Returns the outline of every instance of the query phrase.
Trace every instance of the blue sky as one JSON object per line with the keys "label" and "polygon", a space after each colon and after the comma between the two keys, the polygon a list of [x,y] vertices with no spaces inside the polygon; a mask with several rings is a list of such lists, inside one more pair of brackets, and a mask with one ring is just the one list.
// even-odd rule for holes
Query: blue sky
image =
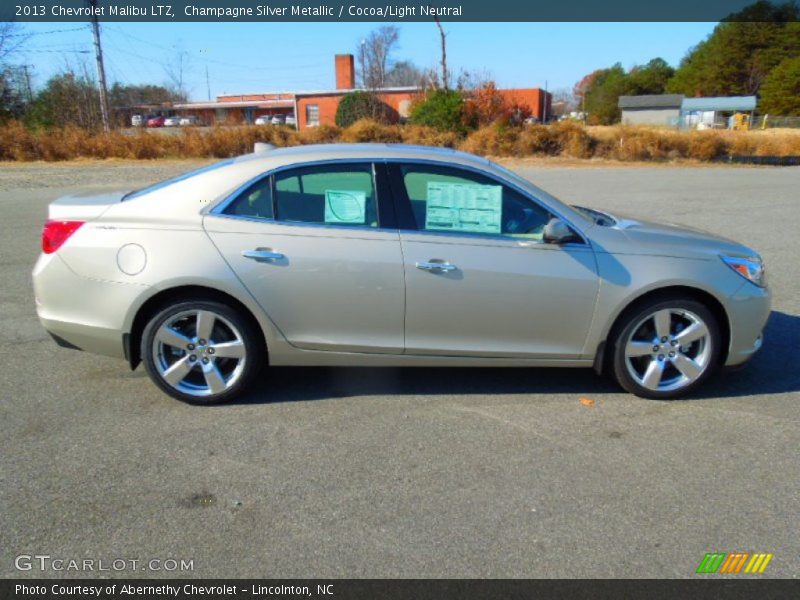
{"label": "blue sky", "polygon": [[[333,54],[355,52],[361,38],[384,23],[109,23],[101,25],[108,80],[131,84],[146,83],[163,84],[168,79],[163,64],[182,50],[187,57],[185,77],[191,98],[201,100],[207,97],[206,76],[207,67],[212,94],[262,91],[327,89],[334,87]],[[709,35],[716,23],[446,23],[448,62],[452,67],[489,73],[501,87],[543,87],[547,81],[548,89],[571,88],[585,73],[619,62],[626,68],[659,56],[676,66],[688,49]],[[91,33],[88,25],[69,23],[29,23],[22,26],[31,35],[24,55],[17,60],[32,65],[37,86],[68,64],[95,72]],[[400,43],[394,58],[410,60],[422,67],[435,67],[439,59],[439,38],[434,23],[400,23]]]}

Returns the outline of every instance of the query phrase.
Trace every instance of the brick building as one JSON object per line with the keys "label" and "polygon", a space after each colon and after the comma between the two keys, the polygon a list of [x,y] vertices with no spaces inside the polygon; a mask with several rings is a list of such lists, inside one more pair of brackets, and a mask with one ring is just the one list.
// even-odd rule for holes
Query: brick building
{"label": "brick building", "polygon": [[[269,115],[295,116],[297,129],[317,126],[322,124],[333,125],[339,102],[347,94],[356,90],[356,77],[353,54],[335,55],[335,71],[336,89],[330,90],[228,94],[218,96],[216,101],[177,103],[171,109],[181,115],[197,115],[205,124],[224,123],[251,123],[260,116]],[[499,90],[509,102],[529,106],[533,116],[541,120],[546,115],[551,114],[551,95],[538,88]],[[374,90],[379,99],[390,108],[396,121],[408,118],[412,101],[423,91],[416,87],[392,87]]]}

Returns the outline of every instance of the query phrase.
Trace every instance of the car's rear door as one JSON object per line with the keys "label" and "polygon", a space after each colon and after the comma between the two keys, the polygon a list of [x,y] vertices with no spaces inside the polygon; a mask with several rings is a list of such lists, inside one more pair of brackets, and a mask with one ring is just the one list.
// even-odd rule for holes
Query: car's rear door
{"label": "car's rear door", "polygon": [[403,349],[404,325],[404,280],[402,258],[392,203],[383,180],[385,167],[367,162],[342,162],[338,161],[279,170],[244,187],[204,219],[204,225],[209,235],[237,275],[291,344],[304,349],[389,353],[401,353]]}
{"label": "car's rear door", "polygon": [[593,250],[578,236],[574,242],[561,245],[543,243],[542,230],[553,215],[533,198],[503,182],[470,169],[433,164],[400,162],[389,165],[393,192],[396,198],[406,280],[406,354],[536,358],[575,358],[581,356],[591,322],[599,283]]}

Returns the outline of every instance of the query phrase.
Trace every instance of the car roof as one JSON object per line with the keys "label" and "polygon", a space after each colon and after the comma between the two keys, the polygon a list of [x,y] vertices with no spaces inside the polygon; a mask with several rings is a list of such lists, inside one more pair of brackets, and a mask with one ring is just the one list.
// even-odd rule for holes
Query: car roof
{"label": "car roof", "polygon": [[237,164],[262,162],[266,168],[271,164],[277,165],[328,160],[365,159],[386,160],[397,159],[430,160],[441,162],[454,162],[473,165],[485,168],[493,165],[487,159],[453,149],[416,145],[389,143],[340,143],[338,144],[319,144],[295,146],[271,149],[242,156],[232,161]]}

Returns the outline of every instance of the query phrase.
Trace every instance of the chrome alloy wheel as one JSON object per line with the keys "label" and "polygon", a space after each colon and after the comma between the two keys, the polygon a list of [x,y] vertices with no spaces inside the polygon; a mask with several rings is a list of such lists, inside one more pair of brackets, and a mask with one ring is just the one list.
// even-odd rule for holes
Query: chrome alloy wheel
{"label": "chrome alloy wheel", "polygon": [[224,392],[236,384],[244,369],[246,358],[246,350],[242,335],[230,321],[210,310],[181,311],[167,319],[158,329],[153,340],[152,351],[158,373],[163,380],[178,391],[193,396],[207,396]]}
{"label": "chrome alloy wheel", "polygon": [[625,347],[625,364],[630,375],[640,386],[655,391],[673,391],[687,386],[698,379],[708,368],[712,354],[712,343],[709,328],[699,316],[688,310],[667,308],[656,311],[645,317],[634,327]]}

